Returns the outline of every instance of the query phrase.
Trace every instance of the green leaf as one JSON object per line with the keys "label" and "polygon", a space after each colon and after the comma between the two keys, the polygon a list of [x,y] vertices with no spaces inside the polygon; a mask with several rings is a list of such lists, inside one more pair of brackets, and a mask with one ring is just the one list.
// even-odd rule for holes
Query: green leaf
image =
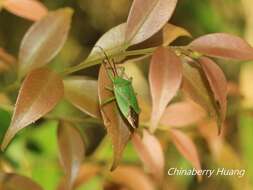
{"label": "green leaf", "polygon": [[23,83],[19,92],[14,111],[12,118],[11,124],[4,138],[3,142],[1,146],[2,150],[6,147],[15,135],[18,132],[25,127],[34,122],[40,118],[53,109],[58,102],[63,96],[64,91],[63,84],[62,80],[58,74],[52,71],[47,68],[41,68],[33,71],[28,74]]}
{"label": "green leaf", "polygon": [[0,127],[1,125],[0,132],[0,143],[1,143],[5,133],[7,130],[9,126],[11,121],[11,117],[10,113],[0,108]]}
{"label": "green leaf", "polygon": [[253,124],[253,120],[251,115],[241,114],[240,117],[239,129],[240,135],[240,141],[242,153],[243,161],[244,159],[247,168],[247,172],[252,185],[253,185],[253,166],[252,159],[253,161],[252,146],[253,128],[252,129]]}
{"label": "green leaf", "polygon": [[19,55],[20,73],[21,77],[31,70],[43,66],[52,60],[61,49],[66,41],[68,33],[70,28],[71,18],[73,13],[72,9],[68,8],[64,8],[50,13],[45,17],[34,24],[31,27],[27,32],[22,40]]}

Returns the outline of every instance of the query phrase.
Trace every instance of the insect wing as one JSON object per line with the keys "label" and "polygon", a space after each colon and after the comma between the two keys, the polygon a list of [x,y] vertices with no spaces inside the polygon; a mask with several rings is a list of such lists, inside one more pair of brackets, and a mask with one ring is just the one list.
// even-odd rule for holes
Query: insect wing
{"label": "insect wing", "polygon": [[124,80],[126,79],[121,79],[121,83],[119,79],[114,85],[114,92],[117,104],[120,110],[123,115],[128,121],[133,128],[137,128],[138,126],[138,119],[140,110],[138,104],[133,88],[130,81]]}

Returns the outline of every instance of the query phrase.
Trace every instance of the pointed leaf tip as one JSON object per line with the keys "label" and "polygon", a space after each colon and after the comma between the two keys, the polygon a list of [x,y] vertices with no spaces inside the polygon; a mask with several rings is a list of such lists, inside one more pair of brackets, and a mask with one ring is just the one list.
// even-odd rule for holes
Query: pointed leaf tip
{"label": "pointed leaf tip", "polygon": [[130,45],[136,44],[142,42],[147,39],[154,35],[157,32],[166,24],[171,17],[175,9],[177,2],[177,0],[134,0],[131,7],[129,15],[127,21],[126,38],[126,42],[131,44]]}
{"label": "pointed leaf tip", "polygon": [[[196,146],[192,140],[185,134],[179,130],[175,129],[171,129],[170,132],[171,137],[172,141],[178,150],[192,165],[196,170],[201,170],[201,165],[199,157]],[[202,179],[201,176],[198,176],[199,181],[200,180]]]}
{"label": "pointed leaf tip", "polygon": [[150,65],[149,76],[149,80],[152,100],[152,104],[151,127],[151,131],[154,131],[156,129],[159,122],[167,105],[172,99],[176,94],[180,87],[181,82],[182,78],[182,66],[180,58],[173,52],[164,47],[159,47],[154,53]]}
{"label": "pointed leaf tip", "polygon": [[161,145],[159,141],[154,135],[150,134],[147,130],[143,130],[143,136],[142,138],[136,133],[133,134],[132,138],[132,142],[136,151],[143,163],[149,170],[157,180],[157,181],[161,181],[163,179],[163,175],[165,163],[163,150]]}
{"label": "pointed leaf tip", "polygon": [[40,1],[34,0],[4,0],[3,3],[3,7],[7,10],[15,15],[28,19],[32,21],[37,21],[41,19],[48,14],[48,10],[47,9]]}
{"label": "pointed leaf tip", "polygon": [[10,126],[7,131],[2,142],[1,148],[3,151],[15,135],[18,132],[25,127],[29,125],[37,120],[46,114],[53,109],[63,96],[63,83],[61,78],[58,74],[51,70],[47,68],[41,68],[33,71],[28,74],[22,84],[19,92],[11,122]]}
{"label": "pointed leaf tip", "polygon": [[20,75],[23,76],[30,71],[37,68],[44,66],[54,58],[62,48],[67,38],[70,28],[73,11],[71,8],[64,8],[51,12],[40,20],[32,25],[26,33],[22,40],[19,53]]}
{"label": "pointed leaf tip", "polygon": [[217,109],[218,115],[217,121],[218,129],[218,134],[221,134],[221,129],[223,124],[225,120],[227,108],[227,88],[228,90],[226,78],[223,72],[219,66],[214,62],[210,59],[206,57],[199,58],[199,62],[203,70],[208,82],[214,97],[214,98],[218,105],[216,109]]}
{"label": "pointed leaf tip", "polygon": [[85,147],[82,136],[81,135],[79,131],[71,124],[64,121],[61,121],[57,131],[58,139],[58,143],[60,154],[60,160],[65,172],[66,178],[66,186],[67,186],[71,189],[78,175],[79,170],[82,162],[85,155]]}
{"label": "pointed leaf tip", "polygon": [[232,34],[220,33],[213,33],[215,34],[210,34],[202,36],[194,40],[189,44],[189,48],[204,54],[210,56],[221,58],[238,60],[242,61],[253,60],[253,47],[252,47],[244,40],[237,36],[231,35]]}

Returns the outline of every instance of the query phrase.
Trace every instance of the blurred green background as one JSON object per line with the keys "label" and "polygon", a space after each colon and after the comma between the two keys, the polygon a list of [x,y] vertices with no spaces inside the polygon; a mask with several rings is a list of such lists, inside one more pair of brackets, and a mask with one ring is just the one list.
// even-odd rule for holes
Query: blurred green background
{"label": "blurred green background", "polygon": [[[224,190],[253,189],[253,155],[252,151],[253,143],[253,91],[252,87],[253,74],[253,63],[239,63],[224,61],[218,64],[223,68],[232,89],[239,92],[235,94],[231,93],[229,97],[229,106],[227,120],[227,125],[224,137],[222,149],[217,156],[210,149],[210,144],[206,143],[204,138],[197,134],[197,129],[189,131],[198,147],[203,168],[232,167],[238,166],[246,170],[246,177],[241,179],[232,177],[213,177],[198,183],[195,178],[183,176],[168,177],[169,189],[190,190]],[[130,0],[46,0],[42,2],[51,10],[68,6],[75,10],[70,35],[63,49],[58,56],[54,59],[52,64],[54,68],[60,71],[66,66],[78,64],[87,56],[90,50],[101,35],[114,26],[126,21],[131,2]],[[5,153],[0,153],[1,167],[32,178],[48,190],[56,189],[58,183],[63,175],[58,159],[58,152],[56,136],[57,121],[52,119],[46,120],[42,119],[31,127],[20,132]],[[185,28],[195,37],[209,33],[218,32],[225,32],[235,34],[246,38],[253,46],[253,0],[180,0],[173,16],[170,22],[174,24]],[[0,46],[13,55],[17,56],[21,40],[29,26],[33,23],[2,10],[0,14]],[[191,168],[190,164],[177,152],[170,141],[166,148],[166,167],[178,167]],[[54,112],[68,116],[82,114],[66,102],[62,102]],[[9,124],[11,116],[8,111],[0,109],[0,140]],[[104,140],[97,157],[104,161],[111,160],[111,152],[110,145]],[[130,143],[124,154],[123,163],[140,163]],[[86,189],[93,190],[102,188],[102,180],[99,176],[87,182],[79,190]],[[94,67],[83,72],[89,75],[95,75],[98,68]],[[175,43],[186,43],[186,41],[179,40]],[[105,131],[100,131],[102,137]]]}

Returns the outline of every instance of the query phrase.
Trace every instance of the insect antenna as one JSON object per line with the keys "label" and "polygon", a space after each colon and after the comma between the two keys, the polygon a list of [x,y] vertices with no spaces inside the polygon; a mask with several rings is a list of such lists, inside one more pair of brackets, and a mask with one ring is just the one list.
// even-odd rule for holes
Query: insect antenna
{"label": "insect antenna", "polygon": [[112,60],[112,64],[115,70],[117,75],[119,75],[116,67],[116,64],[113,58]]}
{"label": "insect antenna", "polygon": [[108,56],[104,50],[101,46],[95,45],[97,46],[93,46],[99,48],[104,55],[105,57],[105,61],[104,59],[103,63],[105,66],[106,69],[106,64],[108,63],[110,68],[112,71],[115,77],[117,74],[118,76],[117,71],[115,65],[114,66],[115,63],[112,64],[110,61],[109,57]]}

